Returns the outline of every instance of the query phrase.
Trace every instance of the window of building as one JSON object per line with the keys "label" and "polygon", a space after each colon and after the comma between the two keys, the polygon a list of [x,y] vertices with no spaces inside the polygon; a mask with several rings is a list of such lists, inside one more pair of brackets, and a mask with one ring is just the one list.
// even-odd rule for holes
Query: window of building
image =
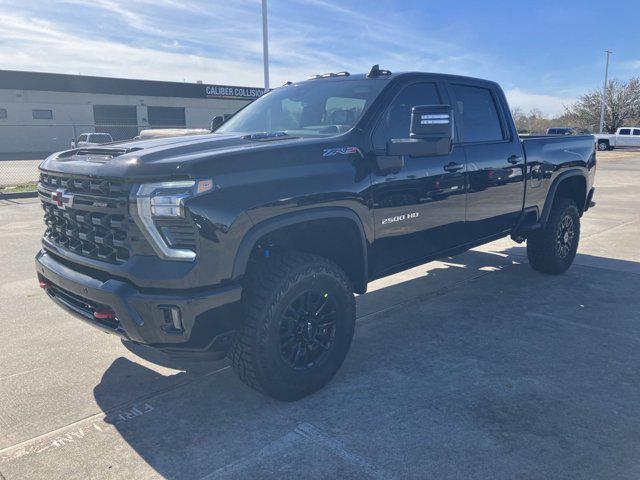
{"label": "window of building", "polygon": [[7,117],[7,109],[3,108],[0,108],[0,119],[6,119]]}
{"label": "window of building", "polygon": [[139,132],[137,124],[137,107],[129,105],[93,105],[94,119],[96,127],[95,131],[99,133],[109,133],[114,141],[134,138]]}
{"label": "window of building", "polygon": [[42,109],[33,109],[32,112],[33,119],[45,120],[49,120],[53,119],[53,114],[52,110]]}
{"label": "window of building", "polygon": [[421,82],[404,87],[402,91],[394,98],[377,127],[374,133],[374,147],[378,150],[384,150],[389,139],[396,139],[409,138],[411,119],[411,111],[414,106],[424,105],[441,104],[441,99],[435,83]]}
{"label": "window of building", "polygon": [[160,127],[185,127],[186,123],[185,111],[185,107],[174,107],[152,106],[148,106],[147,109],[149,125]]}
{"label": "window of building", "polygon": [[476,142],[499,141],[504,140],[504,135],[496,104],[490,89],[466,85],[452,85],[452,89],[456,98],[456,104],[457,112],[462,121],[461,130],[462,141],[467,142]]}

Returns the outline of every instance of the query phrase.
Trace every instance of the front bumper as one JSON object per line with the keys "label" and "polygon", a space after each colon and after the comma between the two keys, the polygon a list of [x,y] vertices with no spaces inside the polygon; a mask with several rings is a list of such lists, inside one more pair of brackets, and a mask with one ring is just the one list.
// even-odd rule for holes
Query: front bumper
{"label": "front bumper", "polygon": [[[75,269],[46,251],[40,251],[35,259],[38,276],[50,298],[67,311],[82,320],[103,331],[114,334],[137,343],[148,345],[176,356],[222,356],[229,346],[235,323],[238,319],[241,286],[236,284],[207,289],[188,290],[142,291],[127,282],[115,279],[102,280]],[[182,328],[176,328],[167,312],[178,308]],[[114,318],[102,319],[96,318],[95,311],[105,309],[115,312]]]}

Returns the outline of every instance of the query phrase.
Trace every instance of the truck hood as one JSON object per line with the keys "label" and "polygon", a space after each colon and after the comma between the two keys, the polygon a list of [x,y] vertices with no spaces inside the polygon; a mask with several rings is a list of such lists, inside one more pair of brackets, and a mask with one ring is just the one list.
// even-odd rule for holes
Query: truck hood
{"label": "truck hood", "polygon": [[102,146],[79,148],[56,153],[48,157],[40,166],[41,171],[95,177],[124,179],[129,182],[134,182],[152,179],[182,178],[215,173],[215,165],[229,160],[229,157],[285,148],[294,144],[306,144],[321,141],[321,139],[302,139],[297,137],[253,138],[237,135],[201,134],[189,136],[158,138],[154,139],[112,143]]}

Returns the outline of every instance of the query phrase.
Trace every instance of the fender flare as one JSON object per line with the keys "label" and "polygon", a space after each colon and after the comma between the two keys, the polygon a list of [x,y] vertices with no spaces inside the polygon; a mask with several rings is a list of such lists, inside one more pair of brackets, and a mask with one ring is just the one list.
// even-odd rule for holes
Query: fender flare
{"label": "fender flare", "polygon": [[[572,169],[561,173],[554,179],[548,191],[540,218],[540,224],[543,228],[546,226],[557,191],[561,183],[567,179],[576,176],[581,176],[585,182],[585,188],[588,184],[586,175],[582,170]],[[584,210],[585,204],[577,206],[580,208],[581,214]],[[586,203],[586,195],[584,200]]]}
{"label": "fender flare", "polygon": [[362,278],[360,284],[355,285],[357,292],[360,288],[366,290],[368,279],[368,243],[362,221],[355,211],[345,207],[318,207],[299,211],[287,213],[261,221],[250,228],[241,241],[233,264],[232,279],[237,280],[243,276],[247,268],[251,253],[258,240],[267,234],[282,228],[309,221],[334,218],[348,219],[356,226],[360,238],[363,263]]}

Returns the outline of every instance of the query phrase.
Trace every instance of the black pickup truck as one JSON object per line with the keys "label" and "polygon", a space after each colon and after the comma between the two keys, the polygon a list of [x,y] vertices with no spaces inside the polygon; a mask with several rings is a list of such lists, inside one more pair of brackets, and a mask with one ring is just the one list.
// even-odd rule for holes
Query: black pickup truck
{"label": "black pickup truck", "polygon": [[526,240],[530,266],[548,274],[561,274],[572,264],[578,245],[581,216],[592,204],[596,160],[594,136],[518,138],[502,88],[493,82],[458,76],[422,73],[392,73],[374,66],[368,74],[331,73],[278,87],[244,108],[210,134],[125,142],[70,150],[51,155],[41,166],[39,192],[47,228],[35,263],[40,284],[52,300],[74,315],[100,329],[173,355],[194,358],[220,358],[227,354],[240,377],[251,386],[278,399],[296,400],[324,386],[340,368],[350,346],[355,326],[354,292],[363,294],[372,280],[509,235],[518,243]]}

